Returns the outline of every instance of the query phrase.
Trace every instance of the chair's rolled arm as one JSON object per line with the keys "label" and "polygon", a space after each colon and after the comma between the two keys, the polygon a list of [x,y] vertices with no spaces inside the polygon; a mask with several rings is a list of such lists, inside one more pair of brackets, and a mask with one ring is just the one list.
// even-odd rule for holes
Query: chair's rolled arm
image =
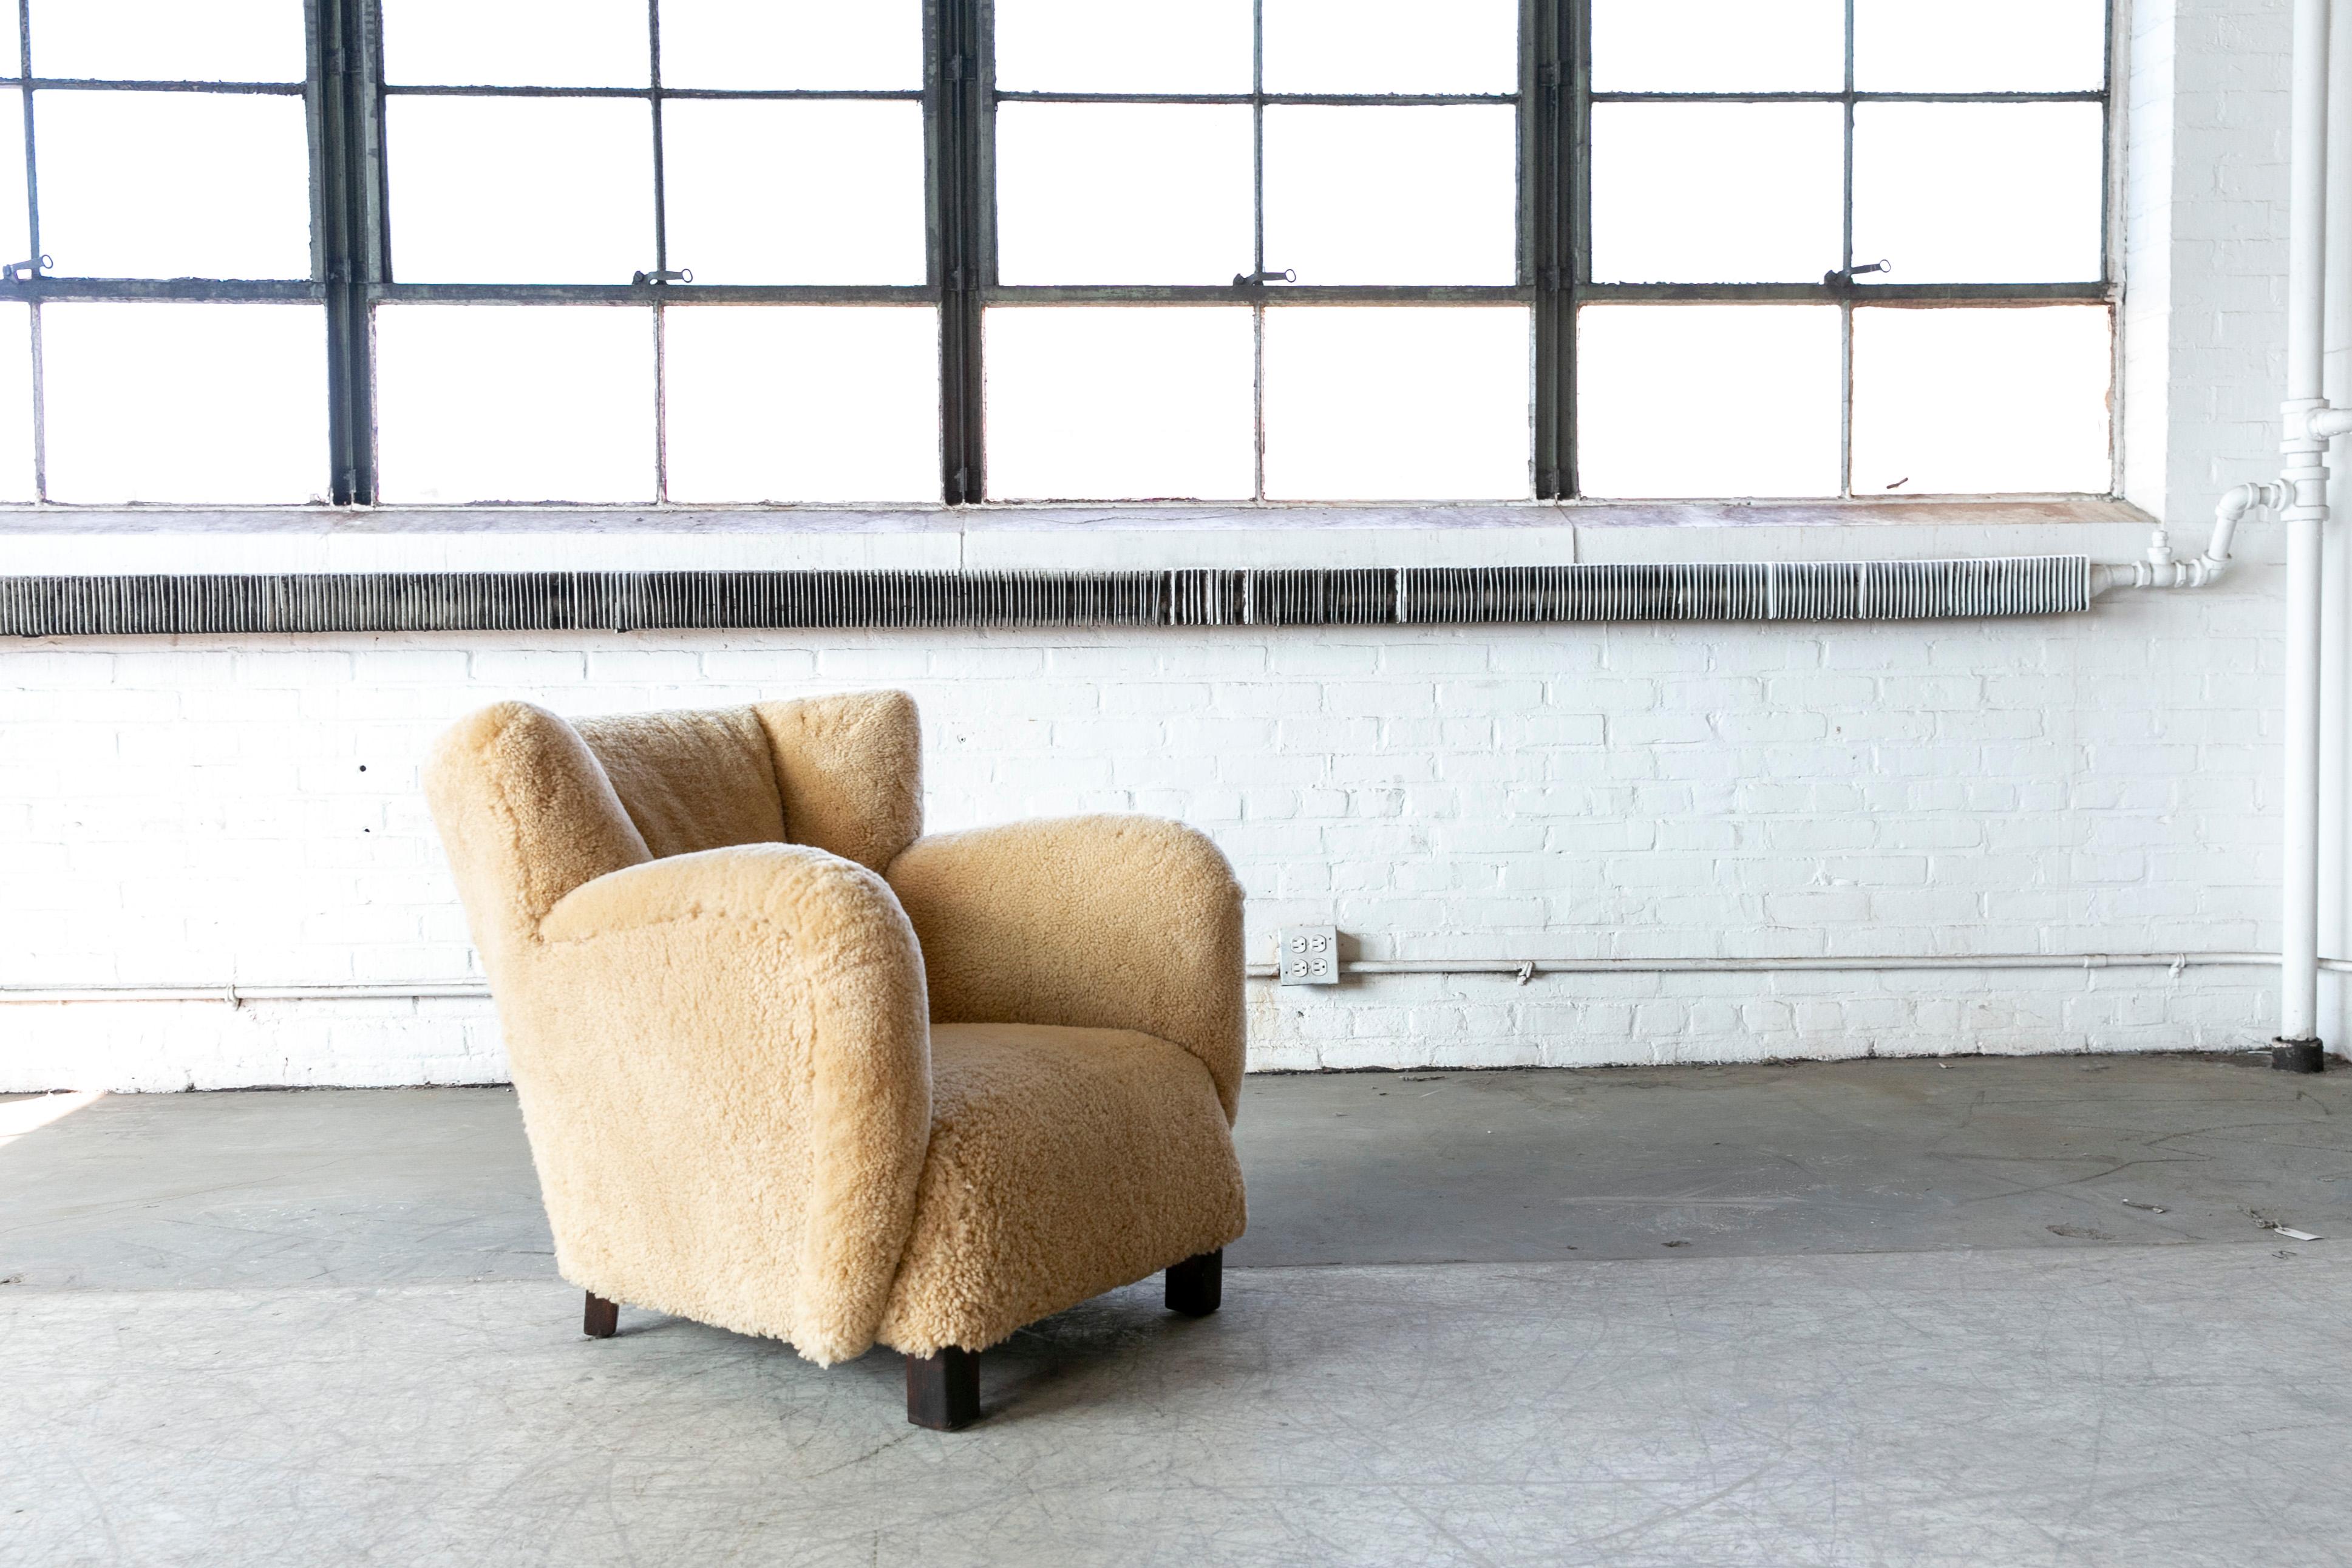
{"label": "chair's rolled arm", "polygon": [[1024,1022],[1140,1030],[1181,1045],[1208,1067],[1229,1120],[1235,1111],[1244,1055],[1244,970],[1241,892],[1222,852],[1205,836],[1179,823],[1147,817],[1096,816],[1026,822],[923,838],[893,862],[887,874],[922,944],[933,1020],[943,1022]]}
{"label": "chair's rolled arm", "polygon": [[911,1219],[929,1123],[929,1037],[922,956],[902,909],[879,875],[807,846],[756,843],[672,857],[607,873],[572,891],[544,916],[518,996],[502,996],[516,1073],[567,1272],[590,1289],[610,1277],[618,1298],[781,1338],[822,1362],[858,1354],[870,1343]]}

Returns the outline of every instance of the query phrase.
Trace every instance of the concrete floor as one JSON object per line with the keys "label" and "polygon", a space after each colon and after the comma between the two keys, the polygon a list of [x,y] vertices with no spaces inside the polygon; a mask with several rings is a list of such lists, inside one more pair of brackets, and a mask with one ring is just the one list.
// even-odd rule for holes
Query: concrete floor
{"label": "concrete floor", "polygon": [[1173,1320],[1149,1287],[1117,1292],[1025,1332],[984,1362],[986,1422],[950,1437],[906,1427],[894,1356],[820,1371],[778,1345],[630,1310],[612,1342],[578,1337],[578,1295],[557,1282],[510,1093],[488,1089],[109,1098],[0,1149],[0,1563],[1088,1563],[2128,1564],[2352,1564],[2352,1246],[2283,1239],[2264,1221],[2352,1239],[2352,1074],[2300,1080],[2216,1060],[2058,1058],[1591,1072],[1391,1073],[1251,1080],[1239,1130],[1253,1205],[1216,1318]]}

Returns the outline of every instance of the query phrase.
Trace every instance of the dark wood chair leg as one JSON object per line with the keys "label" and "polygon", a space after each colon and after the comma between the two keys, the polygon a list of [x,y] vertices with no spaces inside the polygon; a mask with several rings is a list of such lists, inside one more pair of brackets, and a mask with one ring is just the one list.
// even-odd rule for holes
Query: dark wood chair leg
{"label": "dark wood chair leg", "polygon": [[1192,1257],[1165,1270],[1165,1304],[1169,1310],[1192,1317],[1202,1317],[1216,1312],[1222,1302],[1222,1249]]}
{"label": "dark wood chair leg", "polygon": [[616,1333],[618,1304],[590,1292],[586,1296],[582,1330],[586,1336],[596,1338],[611,1337]]}
{"label": "dark wood chair leg", "polygon": [[950,1346],[931,1356],[905,1355],[908,1419],[912,1424],[933,1430],[956,1431],[976,1421],[981,1414],[979,1392],[979,1353]]}

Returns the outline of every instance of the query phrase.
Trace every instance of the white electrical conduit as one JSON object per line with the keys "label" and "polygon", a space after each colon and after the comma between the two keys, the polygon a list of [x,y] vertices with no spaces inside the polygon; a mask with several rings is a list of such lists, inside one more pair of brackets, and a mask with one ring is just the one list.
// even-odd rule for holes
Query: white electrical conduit
{"label": "white electrical conduit", "polygon": [[[1370,977],[1399,975],[1503,975],[1528,979],[1552,975],[1650,974],[1764,974],[1801,972],[2070,970],[2274,967],[2280,955],[2257,952],[2189,952],[2127,954],[1802,956],[1747,958],[1359,960],[1341,963],[1342,973]],[[383,1001],[487,999],[490,993],[484,981],[296,985],[140,985],[59,987],[0,987],[0,1004],[144,1003]],[[1245,970],[1250,978],[1274,979],[1278,972],[1274,964],[1252,964]],[[2352,959],[2326,958],[2319,965],[2331,972],[2352,974]]]}

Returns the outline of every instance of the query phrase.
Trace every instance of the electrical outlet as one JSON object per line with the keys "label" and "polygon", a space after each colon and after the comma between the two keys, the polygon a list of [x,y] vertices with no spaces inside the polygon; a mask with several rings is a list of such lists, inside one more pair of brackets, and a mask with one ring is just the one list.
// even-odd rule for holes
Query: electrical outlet
{"label": "electrical outlet", "polygon": [[1329,926],[1284,927],[1277,932],[1279,977],[1281,985],[1337,985],[1339,980],[1339,962],[1336,928]]}

